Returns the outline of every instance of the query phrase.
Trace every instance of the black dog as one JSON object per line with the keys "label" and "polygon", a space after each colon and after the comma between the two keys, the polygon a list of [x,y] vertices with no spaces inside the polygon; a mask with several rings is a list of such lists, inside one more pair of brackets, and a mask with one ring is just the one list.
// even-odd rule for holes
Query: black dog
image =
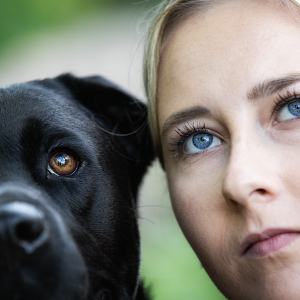
{"label": "black dog", "polygon": [[146,107],[106,80],[99,77],[77,78],[70,75],[63,75],[56,78],[13,85],[0,89],[0,300],[76,300],[143,299],[147,298],[139,282],[140,246],[137,224],[137,210],[136,206],[137,190],[143,175],[153,156],[146,116]]}

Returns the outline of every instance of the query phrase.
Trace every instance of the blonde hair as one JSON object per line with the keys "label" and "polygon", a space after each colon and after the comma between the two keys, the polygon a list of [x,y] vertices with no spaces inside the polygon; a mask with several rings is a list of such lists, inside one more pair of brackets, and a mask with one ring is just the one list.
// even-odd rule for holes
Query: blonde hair
{"label": "blonde hair", "polygon": [[148,113],[150,130],[156,154],[163,164],[163,160],[157,117],[156,106],[156,99],[158,71],[163,44],[167,37],[177,24],[190,16],[200,10],[206,10],[217,0],[165,0],[158,6],[154,17],[150,22],[150,26],[148,29],[148,33],[145,46],[143,69],[144,84],[148,102]]}

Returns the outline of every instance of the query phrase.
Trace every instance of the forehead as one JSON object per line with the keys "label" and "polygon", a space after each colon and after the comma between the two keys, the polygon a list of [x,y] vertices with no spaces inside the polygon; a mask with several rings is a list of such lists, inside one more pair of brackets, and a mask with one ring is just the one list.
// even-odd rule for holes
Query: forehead
{"label": "forehead", "polygon": [[172,113],[183,109],[187,106],[199,105],[199,101],[208,106],[215,106],[227,99],[246,98],[247,94],[251,87],[263,80],[292,73],[300,72],[300,57],[299,53],[300,41],[300,21],[298,24],[299,13],[289,10],[277,1],[245,1],[227,1],[214,7],[204,14],[200,12],[181,23],[177,27],[169,37],[163,50],[159,72],[158,91],[158,116],[160,125]]}
{"label": "forehead", "polygon": [[38,137],[39,140],[43,140],[56,137],[65,138],[70,138],[73,142],[83,140],[87,143],[95,140],[99,135],[99,130],[97,130],[97,126],[86,112],[88,111],[73,99],[72,95],[61,87],[57,86],[57,90],[52,88],[48,88],[37,83],[28,83],[20,84],[0,88],[0,139],[1,147],[6,144],[13,145],[18,145],[20,137],[24,137],[24,133],[27,138]]}
{"label": "forehead", "polygon": [[80,106],[72,97],[68,92],[58,88],[57,90],[44,87],[36,83],[28,83],[20,84],[3,87],[0,88],[0,118],[6,122],[0,122],[0,127],[3,125],[8,126],[14,124],[15,128],[24,126],[27,121],[33,119],[42,121],[44,123],[51,123],[58,126],[63,126],[67,128],[77,127],[81,125],[81,120],[86,117]]}

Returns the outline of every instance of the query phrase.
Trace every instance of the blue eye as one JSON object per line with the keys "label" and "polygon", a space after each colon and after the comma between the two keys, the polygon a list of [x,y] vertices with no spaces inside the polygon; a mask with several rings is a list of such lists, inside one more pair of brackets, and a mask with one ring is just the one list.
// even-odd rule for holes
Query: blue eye
{"label": "blue eye", "polygon": [[190,137],[186,142],[185,149],[184,147],[185,152],[189,153],[193,153],[200,152],[207,149],[221,144],[221,140],[218,138],[208,133],[199,133]]}
{"label": "blue eye", "polygon": [[278,115],[278,120],[281,121],[282,121],[295,118],[300,116],[300,101],[297,101],[293,102],[284,106]]}
{"label": "blue eye", "polygon": [[300,101],[296,101],[298,102],[295,102],[288,104],[288,108],[289,112],[295,116],[300,116]]}

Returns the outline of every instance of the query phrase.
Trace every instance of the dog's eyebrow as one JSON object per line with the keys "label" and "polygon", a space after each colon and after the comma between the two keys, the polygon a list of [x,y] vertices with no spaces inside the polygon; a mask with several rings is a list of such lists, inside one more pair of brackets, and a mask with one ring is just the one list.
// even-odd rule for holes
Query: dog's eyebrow
{"label": "dog's eyebrow", "polygon": [[163,140],[170,129],[172,127],[176,125],[178,125],[189,120],[193,118],[208,117],[212,116],[210,110],[202,106],[193,106],[193,107],[176,112],[168,117],[163,126],[161,137]]}
{"label": "dog's eyebrow", "polygon": [[279,92],[283,89],[296,82],[300,81],[300,73],[295,73],[280,78],[270,79],[264,81],[259,83],[252,88],[247,94],[247,96],[249,100],[253,100],[255,101],[261,98],[267,97]]}

